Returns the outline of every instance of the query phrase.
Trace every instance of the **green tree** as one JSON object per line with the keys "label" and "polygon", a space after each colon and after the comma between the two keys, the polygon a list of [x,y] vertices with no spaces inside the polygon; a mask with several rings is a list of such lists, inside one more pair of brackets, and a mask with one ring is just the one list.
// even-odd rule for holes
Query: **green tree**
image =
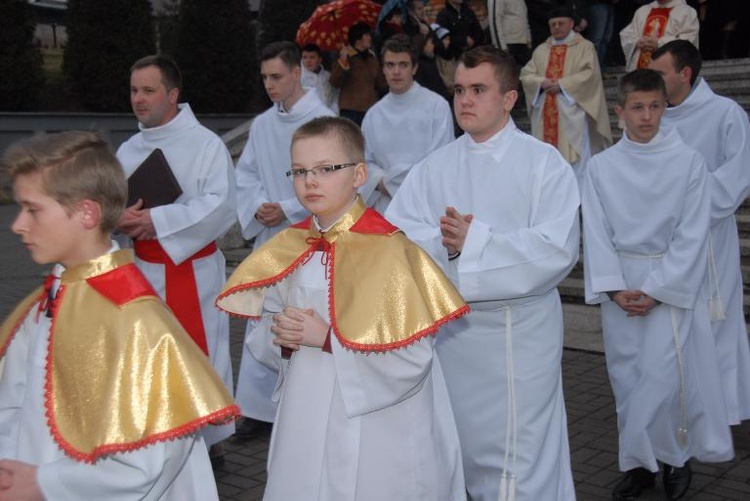
{"label": "green tree", "polygon": [[40,94],[44,81],[42,58],[38,48],[34,44],[35,19],[26,0],[0,0],[0,45],[3,49],[0,53],[0,111],[33,111],[37,109]]}
{"label": "green tree", "polygon": [[256,45],[256,23],[252,21],[247,0],[182,0],[179,13],[178,42],[174,56],[183,74],[183,101],[187,101],[196,112],[235,113],[249,110],[257,87],[258,67]]}
{"label": "green tree", "polygon": [[317,6],[327,2],[324,0],[262,0],[259,14],[259,20],[261,27],[259,42],[261,48],[274,41],[295,41],[298,28],[314,11]]}
{"label": "green tree", "polygon": [[130,110],[128,96],[129,68],[137,59],[155,52],[155,39],[150,0],[68,0],[68,41],[64,52],[63,71],[72,94],[78,105],[84,110],[106,112]]}

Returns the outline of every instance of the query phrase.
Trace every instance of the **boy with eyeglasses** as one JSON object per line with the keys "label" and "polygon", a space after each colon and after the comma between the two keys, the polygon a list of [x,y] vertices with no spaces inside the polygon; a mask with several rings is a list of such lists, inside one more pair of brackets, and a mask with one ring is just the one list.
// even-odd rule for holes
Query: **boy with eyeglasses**
{"label": "boy with eyeglasses", "polygon": [[431,258],[373,209],[367,208],[357,192],[367,178],[363,137],[358,127],[344,118],[325,117],[312,120],[298,129],[292,138],[290,178],[299,201],[313,216],[286,229],[251,254],[231,276],[216,305],[232,314],[261,319],[248,341],[252,356],[280,374],[277,385],[278,409],[270,448],[265,500],[401,499],[418,500],[466,500],[459,444],[442,371],[433,349],[433,336],[441,325],[464,315],[469,310],[458,293]]}

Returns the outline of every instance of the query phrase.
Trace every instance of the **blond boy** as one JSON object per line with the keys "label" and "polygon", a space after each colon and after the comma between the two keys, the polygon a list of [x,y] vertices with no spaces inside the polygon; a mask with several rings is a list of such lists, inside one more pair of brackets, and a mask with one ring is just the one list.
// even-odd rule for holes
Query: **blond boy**
{"label": "blond boy", "polygon": [[267,484],[264,499],[268,501],[307,500],[465,500],[465,494],[458,440],[442,372],[433,350],[433,336],[440,325],[463,315],[469,309],[432,260],[375,211],[366,207],[356,190],[365,182],[364,141],[358,127],[344,118],[324,117],[310,121],[295,132],[291,148],[292,166],[288,173],[299,201],[314,215],[278,234],[248,257],[231,277],[217,305],[234,314],[262,318],[247,341],[253,356],[279,373],[278,394],[279,402],[269,455]]}
{"label": "blond boy", "polygon": [[199,501],[219,499],[205,447],[196,432],[208,424],[218,424],[233,418],[239,412],[209,363],[134,265],[132,252],[120,249],[109,237],[124,208],[127,188],[122,169],[104,141],[94,133],[75,131],[32,138],[10,147],[2,160],[21,211],[11,227],[29,250],[35,263],[56,265],[44,285],[25,298],[0,328],[0,356],[5,366],[0,378],[0,499],[59,500],[77,499]]}

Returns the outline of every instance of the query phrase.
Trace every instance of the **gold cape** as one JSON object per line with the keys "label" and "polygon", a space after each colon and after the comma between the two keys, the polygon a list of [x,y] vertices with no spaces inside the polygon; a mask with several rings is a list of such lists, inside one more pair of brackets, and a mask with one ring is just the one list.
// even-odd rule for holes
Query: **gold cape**
{"label": "gold cape", "polygon": [[436,332],[441,325],[464,315],[470,310],[453,285],[434,261],[418,246],[406,238],[404,234],[375,211],[368,209],[359,197],[352,208],[322,237],[310,218],[279,233],[247,257],[231,276],[217,300],[217,306],[231,314],[246,317],[260,317],[265,296],[264,289],[280,282],[308,260],[317,249],[327,253],[327,271],[329,295],[329,313],[332,331],[343,346],[349,349],[368,352],[398,349]]}
{"label": "gold cape", "polygon": [[[223,383],[213,370],[208,359],[190,338],[133,263],[132,250],[121,250],[71,268],[63,273],[51,328],[46,365],[45,402],[48,423],[52,436],[65,453],[77,460],[92,463],[107,455],[138,449],[156,442],[170,440],[190,434],[209,424],[221,424],[238,417],[239,410]],[[23,300],[0,328],[0,360],[4,356],[16,332],[27,315],[40,314],[38,305],[47,297],[41,287]]]}

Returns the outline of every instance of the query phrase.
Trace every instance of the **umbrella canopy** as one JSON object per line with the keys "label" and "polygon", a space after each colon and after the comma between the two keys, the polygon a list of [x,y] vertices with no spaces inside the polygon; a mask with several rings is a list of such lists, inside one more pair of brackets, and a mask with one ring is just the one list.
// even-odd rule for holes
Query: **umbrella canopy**
{"label": "umbrella canopy", "polygon": [[315,43],[324,51],[337,51],[347,44],[347,39],[349,27],[358,22],[366,22],[374,29],[381,6],[373,1],[369,0],[337,0],[317,7],[309,19],[302,23],[297,32],[296,41],[298,45],[303,46],[309,43]]}

